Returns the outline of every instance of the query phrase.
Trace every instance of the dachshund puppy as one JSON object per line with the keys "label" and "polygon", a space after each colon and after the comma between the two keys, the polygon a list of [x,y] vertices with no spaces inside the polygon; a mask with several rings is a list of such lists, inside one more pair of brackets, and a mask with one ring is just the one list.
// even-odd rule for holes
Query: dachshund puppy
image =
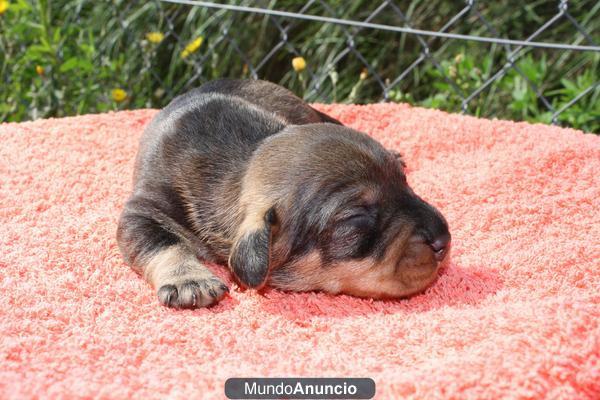
{"label": "dachshund puppy", "polygon": [[228,289],[202,262],[227,263],[241,286],[259,289],[266,284],[283,290],[298,291],[316,290],[375,298],[403,297],[422,291],[435,280],[441,263],[449,249],[450,237],[447,222],[438,211],[415,194],[408,185],[400,156],[387,150],[367,135],[344,126],[338,121],[312,108],[286,89],[265,81],[239,80],[217,80],[177,97],[153,119],[143,134],[135,165],[133,193],[126,203],[119,222],[117,239],[126,262],[156,288],[160,304],[176,308],[204,307],[218,301]]}

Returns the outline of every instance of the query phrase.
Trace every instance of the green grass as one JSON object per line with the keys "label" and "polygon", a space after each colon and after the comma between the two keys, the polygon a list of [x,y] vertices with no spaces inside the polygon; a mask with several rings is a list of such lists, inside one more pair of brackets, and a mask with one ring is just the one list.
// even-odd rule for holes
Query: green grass
{"label": "green grass", "polygon": [[[10,0],[9,7],[0,17],[0,73],[3,83],[0,87],[0,120],[11,121],[146,107],[162,107],[176,95],[205,81],[220,77],[250,77],[263,58],[280,40],[281,34],[269,17],[161,3],[157,1],[137,2],[118,0],[100,2],[88,0]],[[359,56],[352,52],[336,59],[348,46],[347,36],[354,28],[296,20],[288,30],[289,45],[282,46],[256,73],[258,77],[281,83],[309,101],[357,103],[380,102],[383,92],[378,77],[384,85],[392,82],[422,54],[422,47],[415,36],[363,29],[354,36],[354,48],[372,66],[367,72]],[[599,80],[600,53],[528,49],[515,61],[519,72],[512,68],[466,104],[466,111],[473,115],[552,123],[552,114],[538,97],[532,86],[545,96],[550,106],[558,111],[582,91]],[[387,93],[389,100],[459,112],[463,107],[463,99],[480,87],[506,63],[506,48],[499,46],[469,42],[425,38],[431,53]],[[477,2],[477,9],[493,26],[497,36],[524,39],[556,13],[558,1],[507,2]],[[395,2],[416,28],[438,30],[464,7],[464,2],[446,0],[435,2],[413,0]],[[600,132],[600,86],[556,117],[558,123],[592,132]],[[307,9],[307,13],[363,20],[378,6],[377,2],[359,1],[328,1],[326,6],[316,4]],[[600,3],[592,0],[569,1],[569,11],[596,43],[600,43]],[[561,19],[535,40],[589,44],[566,19]],[[459,33],[490,36],[473,12],[464,16],[450,31]],[[260,2],[262,6],[283,10],[300,11],[305,1],[281,0]],[[389,8],[371,22],[402,26],[403,20]],[[180,55],[187,44],[199,37],[203,38],[202,46],[184,58]],[[291,60],[298,54],[305,58],[308,68],[298,74],[291,66]],[[146,34],[154,31],[164,33],[164,39],[158,44],[147,41]],[[124,101],[115,101],[112,92],[116,87],[128,93]],[[235,3],[257,5],[247,0]]]}

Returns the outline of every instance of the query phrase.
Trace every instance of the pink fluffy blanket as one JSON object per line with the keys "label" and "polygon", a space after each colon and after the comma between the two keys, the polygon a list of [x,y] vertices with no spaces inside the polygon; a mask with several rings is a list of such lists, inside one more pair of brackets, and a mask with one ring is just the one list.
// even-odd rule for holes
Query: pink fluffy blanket
{"label": "pink fluffy blanket", "polygon": [[[570,129],[474,118],[400,105],[380,104],[368,106],[319,106],[351,127],[367,132],[388,147],[401,151],[408,165],[408,178],[415,191],[442,210],[449,222],[453,236],[452,260],[435,285],[420,295],[405,300],[376,301],[317,293],[291,294],[269,289],[264,295],[232,287],[231,295],[214,308],[178,312],[159,306],[154,292],[124,264],[115,241],[116,220],[130,189],[133,160],[141,132],[156,111],[144,110],[0,125],[0,398],[224,398],[223,383],[228,377],[341,377],[372,377],[377,385],[377,398],[532,398],[599,399],[600,391],[600,138]],[[223,267],[215,266],[219,275],[228,276]]]}

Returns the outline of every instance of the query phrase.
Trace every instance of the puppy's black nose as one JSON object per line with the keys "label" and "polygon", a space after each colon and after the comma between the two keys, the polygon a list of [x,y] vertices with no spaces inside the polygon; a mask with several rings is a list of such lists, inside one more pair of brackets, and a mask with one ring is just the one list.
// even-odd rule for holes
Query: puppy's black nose
{"label": "puppy's black nose", "polygon": [[445,257],[448,252],[450,246],[451,238],[450,233],[444,233],[436,238],[431,242],[429,244],[432,249],[433,249],[436,259],[441,262]]}

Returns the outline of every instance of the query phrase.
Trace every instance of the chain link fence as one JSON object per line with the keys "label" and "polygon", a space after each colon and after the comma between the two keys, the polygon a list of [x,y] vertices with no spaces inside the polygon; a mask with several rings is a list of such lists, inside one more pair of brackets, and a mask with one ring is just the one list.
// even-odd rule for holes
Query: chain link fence
{"label": "chain link fence", "polygon": [[[195,86],[212,77],[220,55],[227,54],[226,60],[235,63],[224,68],[229,74],[278,81],[295,87],[306,100],[320,102],[345,101],[356,102],[402,100],[414,100],[411,90],[422,97],[437,89],[445,90],[445,96],[452,99],[450,110],[489,116],[496,114],[494,109],[483,109],[502,88],[501,82],[508,74],[525,86],[511,89],[513,100],[519,100],[518,90],[535,94],[537,107],[541,107],[548,122],[556,124],[563,113],[587,96],[595,102],[599,99],[600,78],[596,68],[590,82],[569,92],[570,98],[559,102],[546,92],[556,89],[543,78],[560,79],[544,71],[551,67],[548,58],[558,63],[570,57],[580,60],[587,55],[587,60],[595,69],[600,50],[597,26],[590,27],[589,21],[579,22],[566,0],[541,2],[545,9],[554,11],[546,19],[525,30],[530,32],[526,37],[509,39],[503,35],[492,16],[486,16],[487,7],[484,1],[467,0],[450,14],[440,15],[424,29],[414,23],[415,17],[407,7],[407,2],[387,0],[376,3],[358,2],[358,7],[353,7],[351,2],[329,2],[321,0],[310,0],[298,6],[298,2],[239,2],[228,4],[187,0],[156,1],[166,24],[166,35],[172,38],[180,48],[185,49],[191,37],[201,37],[206,44],[204,50],[186,59],[193,71],[179,91]],[[488,48],[489,57],[484,60],[472,60],[467,76],[475,74],[467,83],[456,74],[466,54],[475,46]],[[518,62],[528,55],[530,61],[539,57],[544,59],[542,77],[527,69],[532,65]],[[295,86],[292,81],[296,75],[289,69],[289,60],[301,56],[304,69]],[[419,88],[423,71],[436,78],[433,88]],[[183,38],[178,29],[180,16],[184,16],[193,34]],[[253,24],[261,27],[258,35],[252,29],[250,38],[243,34]],[[451,61],[447,63],[449,47],[455,52],[458,44],[463,46],[463,53],[450,54]],[[320,42],[313,42],[305,34],[316,30]],[[554,39],[560,33],[561,42],[550,42],[543,39],[549,32]],[[338,87],[345,74],[354,75],[347,85]],[[316,64],[312,57],[316,52],[322,53]],[[504,8],[505,13],[513,13],[512,8]],[[380,60],[387,60],[386,66]]]}
{"label": "chain link fence", "polygon": [[[596,132],[600,129],[600,2],[593,0],[506,0],[499,2],[468,0],[427,2],[420,0],[271,0],[212,2],[189,0],[108,1],[61,0],[41,9],[43,43],[28,46],[25,58],[11,70],[8,58],[6,78],[18,91],[26,88],[17,82],[17,75],[39,64],[38,77],[25,76],[33,82],[28,92],[10,94],[3,116],[18,112],[32,118],[122,108],[163,107],[175,96],[206,81],[222,77],[266,79],[284,85],[309,102],[344,103],[402,102],[481,116],[559,124]],[[125,101],[110,95],[110,87],[123,87]],[[19,55],[18,47],[1,42],[2,47],[15,58]],[[13,31],[13,37],[22,37],[22,28]]]}

